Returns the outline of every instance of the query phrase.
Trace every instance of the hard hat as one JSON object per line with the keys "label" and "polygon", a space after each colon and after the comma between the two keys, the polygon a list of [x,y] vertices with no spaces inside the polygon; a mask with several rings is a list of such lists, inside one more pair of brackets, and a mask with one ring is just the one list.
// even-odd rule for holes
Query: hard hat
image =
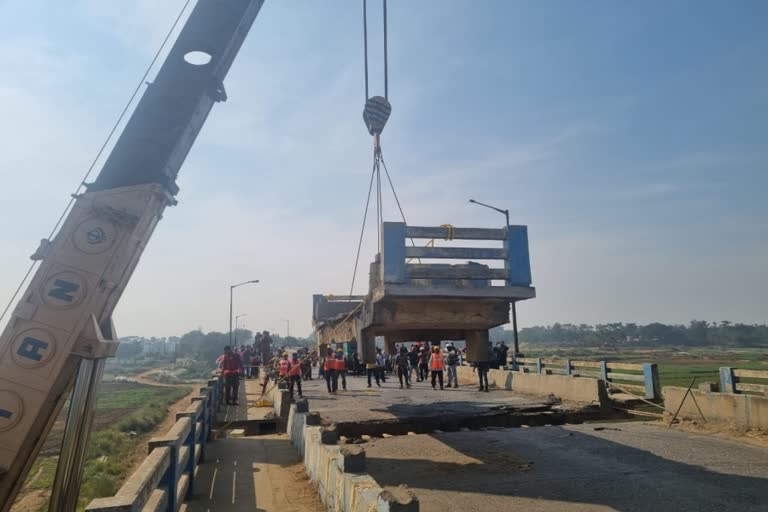
{"label": "hard hat", "polygon": [[343,349],[342,348],[338,348],[336,352],[343,352]]}
{"label": "hard hat", "polygon": [[439,352],[440,349],[439,346],[433,346],[432,349],[433,352]]}
{"label": "hard hat", "polygon": [[288,356],[288,354],[289,353],[285,352],[281,355],[284,357]]}
{"label": "hard hat", "polygon": [[423,351],[425,351],[425,349],[426,348],[422,347],[418,350]]}

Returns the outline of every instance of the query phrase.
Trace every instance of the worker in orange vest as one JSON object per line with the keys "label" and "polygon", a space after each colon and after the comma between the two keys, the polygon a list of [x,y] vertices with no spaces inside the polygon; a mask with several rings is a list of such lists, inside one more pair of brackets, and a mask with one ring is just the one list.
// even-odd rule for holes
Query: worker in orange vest
{"label": "worker in orange vest", "polygon": [[338,387],[338,378],[341,377],[343,391],[347,390],[346,376],[347,370],[347,360],[342,348],[338,348],[336,352],[335,364],[334,368],[336,372],[336,376],[334,385],[335,389]]}
{"label": "worker in orange vest", "polygon": [[440,388],[442,390],[444,389],[443,380],[443,371],[445,367],[444,359],[440,349],[439,345],[434,345],[431,354],[429,361],[429,367],[431,371],[431,378],[432,388],[436,390],[436,380],[439,380]]}
{"label": "worker in orange vest", "polygon": [[303,397],[302,389],[301,376],[302,369],[301,360],[298,355],[298,353],[294,353],[290,362],[290,366],[288,372],[289,391],[292,400],[294,395],[294,387],[297,387],[299,399]]}
{"label": "worker in orange vest", "polygon": [[[323,365],[324,376],[326,381],[327,385],[328,392],[332,394],[335,393],[337,385],[337,379],[335,369],[335,360],[333,351],[330,347],[327,351]],[[336,382],[336,386],[334,386],[334,382]]]}

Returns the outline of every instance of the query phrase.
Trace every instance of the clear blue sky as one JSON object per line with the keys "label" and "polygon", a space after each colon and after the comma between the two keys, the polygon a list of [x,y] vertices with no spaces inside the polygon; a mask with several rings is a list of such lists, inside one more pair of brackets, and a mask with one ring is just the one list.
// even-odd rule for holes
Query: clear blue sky
{"label": "clear blue sky", "polygon": [[[768,65],[768,2],[681,1],[625,2],[390,0],[390,96],[394,111],[384,134],[384,151],[411,224],[500,225],[501,216],[467,204],[469,196],[510,208],[513,222],[529,225],[533,275],[539,298],[519,306],[521,325],[562,322],[730,320],[768,322]],[[361,1],[267,0],[226,82],[230,101],[217,105],[181,173],[179,206],[168,211],[115,315],[119,334],[171,335],[193,328],[226,329],[228,284],[259,277],[264,284],[238,290],[237,314],[248,313],[245,326],[283,332],[286,318],[297,335],[310,332],[311,294],[348,291],[371,158],[370,141],[361,119],[363,99]],[[0,209],[0,301],[7,301],[39,239],[46,235],[184,0],[77,0],[70,2],[0,0],[0,117],[2,198]],[[378,2],[371,0],[372,93],[381,93],[381,35]],[[372,233],[363,250],[363,269],[376,251]],[[386,219],[398,220],[393,201],[387,196]]]}

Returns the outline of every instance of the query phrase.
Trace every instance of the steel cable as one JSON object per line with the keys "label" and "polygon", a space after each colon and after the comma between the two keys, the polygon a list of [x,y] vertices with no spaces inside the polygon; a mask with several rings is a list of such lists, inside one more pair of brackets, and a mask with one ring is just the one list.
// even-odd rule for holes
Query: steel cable
{"label": "steel cable", "polygon": [[[47,240],[52,240],[62,222],[74,203],[83,186],[95,167],[119,126],[148,76],[190,3],[192,0],[186,0],[175,20],[153,58],[106,138],[87,170],[80,182],[47,238]],[[39,261],[33,261],[11,298],[0,314],[0,320],[1,322],[15,301],[19,293]]]}

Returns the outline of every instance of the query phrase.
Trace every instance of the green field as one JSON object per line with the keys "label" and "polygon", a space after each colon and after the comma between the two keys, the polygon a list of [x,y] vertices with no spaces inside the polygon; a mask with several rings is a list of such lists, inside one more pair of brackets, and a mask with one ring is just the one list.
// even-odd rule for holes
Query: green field
{"label": "green field", "polygon": [[707,382],[719,382],[719,367],[728,367],[745,369],[768,370],[768,351],[761,349],[733,349],[697,348],[678,348],[648,349],[644,348],[611,350],[596,348],[582,348],[556,347],[538,348],[530,345],[522,348],[527,357],[584,359],[585,360],[634,363],[657,363],[659,370],[659,375],[662,386],[678,386],[687,387],[695,376],[696,384]]}

